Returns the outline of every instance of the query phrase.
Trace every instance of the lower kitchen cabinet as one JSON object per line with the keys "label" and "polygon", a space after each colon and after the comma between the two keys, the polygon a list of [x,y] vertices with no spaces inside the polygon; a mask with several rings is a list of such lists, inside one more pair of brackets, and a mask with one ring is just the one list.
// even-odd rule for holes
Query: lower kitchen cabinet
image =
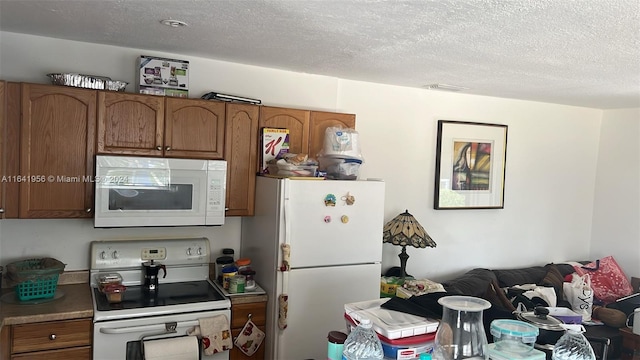
{"label": "lower kitchen cabinet", "polygon": [[[19,359],[24,360],[28,359],[69,360],[81,360],[92,359],[92,319],[82,319],[12,325],[3,330],[3,348],[8,340],[10,351],[10,360]],[[9,335],[4,335],[4,331],[10,331]],[[7,352],[3,351],[3,360]]]}
{"label": "lower kitchen cabinet", "polygon": [[[261,330],[266,333],[266,315],[267,295],[243,295],[241,296],[235,296],[231,297],[232,306],[231,311],[231,330],[234,341],[241,331],[248,319],[249,319]],[[251,357],[247,356],[234,344],[233,348],[230,352],[230,360],[256,360],[265,358],[265,340]]]}

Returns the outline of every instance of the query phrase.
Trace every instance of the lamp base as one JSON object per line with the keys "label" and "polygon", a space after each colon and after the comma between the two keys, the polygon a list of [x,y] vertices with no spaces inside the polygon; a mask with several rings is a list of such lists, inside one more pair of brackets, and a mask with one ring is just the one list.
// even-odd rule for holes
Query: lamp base
{"label": "lamp base", "polygon": [[401,275],[400,284],[404,284],[406,276],[406,264],[409,257],[409,256],[406,251],[406,245],[404,245],[399,255],[401,265],[400,268]]}

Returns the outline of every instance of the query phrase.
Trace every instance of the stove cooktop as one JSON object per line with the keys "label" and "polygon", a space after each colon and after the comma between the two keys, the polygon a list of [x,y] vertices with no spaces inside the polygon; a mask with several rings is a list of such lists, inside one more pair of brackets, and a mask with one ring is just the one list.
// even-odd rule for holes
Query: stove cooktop
{"label": "stove cooktop", "polygon": [[107,301],[106,295],[100,292],[98,288],[93,288],[97,311],[111,311],[135,309],[197,303],[217,301],[227,299],[222,295],[207,281],[190,281],[188,282],[166,283],[159,284],[157,290],[152,292],[146,290],[141,286],[128,286],[123,294],[122,302],[112,304]]}

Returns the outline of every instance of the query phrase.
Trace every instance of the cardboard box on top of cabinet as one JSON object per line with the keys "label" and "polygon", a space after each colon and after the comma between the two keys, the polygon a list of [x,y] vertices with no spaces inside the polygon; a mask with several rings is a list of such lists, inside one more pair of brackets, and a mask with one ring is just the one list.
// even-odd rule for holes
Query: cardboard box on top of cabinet
{"label": "cardboard box on top of cabinet", "polygon": [[188,97],[189,61],[141,55],[138,60],[138,76],[136,82],[138,93],[147,94],[182,97]]}

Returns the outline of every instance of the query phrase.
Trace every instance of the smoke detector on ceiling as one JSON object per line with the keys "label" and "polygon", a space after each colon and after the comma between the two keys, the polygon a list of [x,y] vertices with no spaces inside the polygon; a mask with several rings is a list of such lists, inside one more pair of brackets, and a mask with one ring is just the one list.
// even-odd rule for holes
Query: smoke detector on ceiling
{"label": "smoke detector on ceiling", "polygon": [[160,20],[160,23],[164,25],[176,28],[181,27],[185,27],[189,25],[185,22],[177,20],[169,19],[163,19],[165,20]]}
{"label": "smoke detector on ceiling", "polygon": [[434,90],[439,90],[456,92],[465,90],[469,90],[469,88],[455,85],[443,84],[429,84],[429,85],[422,86],[427,89]]}

